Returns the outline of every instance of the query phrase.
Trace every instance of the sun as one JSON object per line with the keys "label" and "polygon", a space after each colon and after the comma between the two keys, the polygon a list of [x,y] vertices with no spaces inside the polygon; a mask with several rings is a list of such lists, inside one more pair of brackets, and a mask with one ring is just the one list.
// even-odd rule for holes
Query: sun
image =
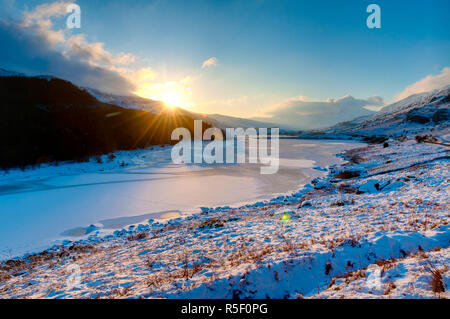
{"label": "sun", "polygon": [[182,102],[180,96],[177,92],[173,91],[166,91],[161,94],[161,98],[160,99],[169,107],[181,106]]}

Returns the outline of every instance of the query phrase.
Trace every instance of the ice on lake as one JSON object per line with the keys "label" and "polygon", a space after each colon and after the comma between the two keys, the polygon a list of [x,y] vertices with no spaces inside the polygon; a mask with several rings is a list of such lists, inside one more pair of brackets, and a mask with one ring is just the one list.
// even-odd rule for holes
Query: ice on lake
{"label": "ice on lake", "polygon": [[75,164],[64,164],[54,168],[49,167],[27,172],[11,172],[0,176],[0,260],[45,248],[53,242],[67,238],[72,239],[89,234],[98,229],[112,230],[153,219],[167,219],[198,212],[201,206],[214,207],[224,205],[236,205],[264,199],[269,199],[280,193],[284,193],[297,189],[311,180],[326,173],[313,168],[318,166],[323,167],[342,162],[335,155],[345,150],[362,146],[358,143],[335,141],[313,141],[289,139],[280,139],[280,168],[276,175],[260,175],[260,164],[175,165],[170,162],[170,147],[152,151],[134,151],[129,153],[140,160],[124,168],[108,169],[96,169],[93,163]]}

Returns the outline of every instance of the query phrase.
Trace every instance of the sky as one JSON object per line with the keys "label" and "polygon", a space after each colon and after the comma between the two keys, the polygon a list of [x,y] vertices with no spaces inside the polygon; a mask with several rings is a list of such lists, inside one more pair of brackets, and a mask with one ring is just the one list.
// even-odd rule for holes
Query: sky
{"label": "sky", "polygon": [[[331,122],[365,114],[386,104],[425,90],[435,89],[450,84],[450,23],[448,18],[450,0],[422,0],[270,1],[266,0],[222,1],[79,0],[75,1],[0,0],[0,39],[5,44],[0,53],[0,67],[30,74],[50,74],[70,80],[77,84],[120,94],[134,93],[149,98],[162,100],[171,105],[179,105],[191,111],[261,119],[306,127],[313,121],[326,125]],[[67,5],[73,2],[81,8],[81,29],[67,29]],[[378,4],[381,10],[381,28],[369,29],[366,24],[367,16],[366,7],[372,3]]]}

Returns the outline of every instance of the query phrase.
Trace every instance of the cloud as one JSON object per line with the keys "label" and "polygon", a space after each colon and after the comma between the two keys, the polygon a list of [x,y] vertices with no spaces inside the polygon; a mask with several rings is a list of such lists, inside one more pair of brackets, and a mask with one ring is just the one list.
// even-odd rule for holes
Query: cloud
{"label": "cloud", "polygon": [[34,30],[13,22],[0,21],[0,37],[2,40],[2,45],[5,49],[0,50],[0,59],[3,68],[34,75],[43,74],[49,74],[72,81],[76,84],[100,89],[109,92],[123,93],[123,94],[131,92],[134,88],[134,84],[118,72],[107,67],[94,65],[88,63],[82,59],[78,59],[65,54],[53,47],[47,36],[39,33]]}
{"label": "cloud", "polygon": [[435,90],[450,85],[450,67],[444,67],[439,75],[429,75],[422,79],[409,86],[400,93],[394,98],[394,101],[398,101],[403,99],[411,95]]}
{"label": "cloud", "polygon": [[47,74],[69,80],[78,85],[95,88],[107,92],[119,94],[130,94],[137,91],[141,85],[148,85],[154,81],[158,75],[151,67],[134,67],[139,58],[134,55],[126,52],[113,53],[107,50],[102,42],[89,42],[84,34],[74,34],[68,29],[57,29],[53,23],[67,15],[67,7],[75,1],[58,1],[37,6],[33,10],[23,12],[19,15],[9,13],[14,11],[13,4],[7,11],[1,12],[0,21],[0,37],[2,41],[2,49],[0,53],[0,67],[32,75]]}
{"label": "cloud", "polygon": [[202,69],[208,67],[213,66],[217,66],[218,64],[218,59],[214,57],[212,57],[206,60],[202,63]]}
{"label": "cloud", "polygon": [[382,97],[375,96],[365,99],[357,99],[349,95],[339,98],[330,98],[325,101],[318,101],[301,96],[288,99],[277,105],[266,110],[262,117],[257,117],[254,119],[273,122],[300,129],[311,129],[329,126],[340,122],[350,120],[359,116],[368,115],[373,113],[368,107],[381,106],[384,104]]}
{"label": "cloud", "polygon": [[65,15],[67,6],[68,6],[74,2],[61,1],[39,5],[32,11],[25,11],[21,22],[19,25],[25,29],[31,29],[45,40],[48,45],[56,45],[61,44],[66,40],[62,30],[53,31],[53,24],[51,19],[61,17]]}
{"label": "cloud", "polygon": [[24,14],[23,25],[30,26],[37,22],[42,21],[48,20],[48,19],[56,17],[60,17],[66,14],[67,6],[74,3],[74,1],[56,1],[58,2],[47,3],[40,5],[36,6],[32,11],[25,11]]}
{"label": "cloud", "polygon": [[[76,1],[57,1],[36,6],[33,10],[20,11],[14,4],[14,0],[4,0],[6,5],[0,8],[0,39],[2,39],[2,50],[0,50],[0,67],[10,70],[32,75],[51,75],[71,81],[75,84],[93,88],[110,93],[124,95],[137,94],[145,97],[158,99],[169,87],[175,88],[180,92],[187,91],[186,95],[191,95],[191,88],[190,84],[194,79],[190,76],[185,76],[178,80],[168,79],[150,67],[142,64],[143,60],[133,54],[125,52],[114,53],[106,49],[104,43],[89,41],[87,37],[78,30],[71,30],[66,28],[65,19],[67,15],[67,7]],[[217,65],[217,58],[211,58],[205,65]],[[60,28],[54,26],[63,22]]]}
{"label": "cloud", "polygon": [[66,40],[66,45],[68,49],[65,55],[69,55],[85,61],[91,64],[116,66],[133,64],[137,58],[135,56],[129,53],[121,53],[114,55],[108,51],[104,49],[104,44],[100,42],[96,42],[90,43],[86,40],[83,34],[72,36]]}
{"label": "cloud", "polygon": [[151,81],[155,80],[158,74],[153,69],[149,67],[145,67],[133,72],[131,76],[134,78],[137,83],[142,83]]}
{"label": "cloud", "polygon": [[99,42],[91,43],[87,41],[84,35],[72,35],[69,30],[54,30],[53,19],[65,16],[67,6],[74,2],[58,1],[37,6],[31,11],[25,11],[20,19],[0,18],[0,37],[2,41],[2,49],[0,53],[1,67],[33,75],[42,74],[48,74],[69,80],[78,85],[92,87],[108,92],[123,94],[128,94],[136,89],[136,84],[128,74],[129,70],[119,68],[122,66],[134,62],[134,56],[126,53],[113,54],[104,49],[103,44]]}

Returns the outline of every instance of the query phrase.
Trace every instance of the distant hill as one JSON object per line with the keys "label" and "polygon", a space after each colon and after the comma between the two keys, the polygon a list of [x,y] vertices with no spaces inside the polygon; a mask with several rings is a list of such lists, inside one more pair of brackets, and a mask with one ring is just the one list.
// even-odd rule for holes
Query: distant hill
{"label": "distant hill", "polygon": [[[143,98],[136,95],[123,96],[105,93],[94,89],[86,88],[85,89],[100,101],[107,103],[111,103],[120,106],[128,108],[144,110],[156,114],[163,112],[166,108],[164,102]],[[202,120],[212,126],[223,129],[228,128],[234,128],[238,127],[247,128],[251,127],[258,128],[264,128],[279,127],[278,124],[264,122],[236,117],[227,116],[218,114],[204,114],[188,111],[181,108],[176,108],[180,114],[192,117],[192,118]]]}
{"label": "distant hill", "polygon": [[120,95],[116,95],[102,92],[98,90],[89,88],[83,88],[96,98],[98,100],[102,102],[112,104],[126,108],[136,109],[146,111],[154,114],[158,114],[166,110],[166,106],[163,102],[145,98],[140,97],[136,95],[130,95],[124,96]]}
{"label": "distant hill", "polygon": [[217,114],[207,114],[206,116],[210,124],[216,127],[222,128],[233,127],[238,127],[247,128],[251,127],[256,128],[263,128],[280,127],[280,125],[278,124],[271,123],[241,118],[228,116]]}
{"label": "distant hill", "polygon": [[443,88],[429,92],[413,95],[395,103],[385,106],[379,111],[372,115],[359,117],[350,121],[342,122],[328,128],[322,130],[302,132],[301,137],[336,138],[344,138],[349,136],[358,137],[371,137],[375,136],[396,137],[411,134],[420,134],[434,130],[439,130],[449,127],[450,117],[450,85]]}
{"label": "distant hill", "polygon": [[6,70],[2,68],[0,68],[0,76],[6,76],[4,77],[13,76],[26,76],[23,74],[11,71]]}
{"label": "distant hill", "polygon": [[100,101],[86,90],[78,87],[68,81],[49,76],[30,77],[2,70],[0,71],[0,167],[5,168],[37,164],[50,161],[71,160],[83,160],[90,156],[108,153],[118,150],[129,150],[159,144],[171,144],[171,133],[175,127],[186,127],[193,133],[193,118],[181,112],[160,112],[156,114],[141,110],[128,108]]}

